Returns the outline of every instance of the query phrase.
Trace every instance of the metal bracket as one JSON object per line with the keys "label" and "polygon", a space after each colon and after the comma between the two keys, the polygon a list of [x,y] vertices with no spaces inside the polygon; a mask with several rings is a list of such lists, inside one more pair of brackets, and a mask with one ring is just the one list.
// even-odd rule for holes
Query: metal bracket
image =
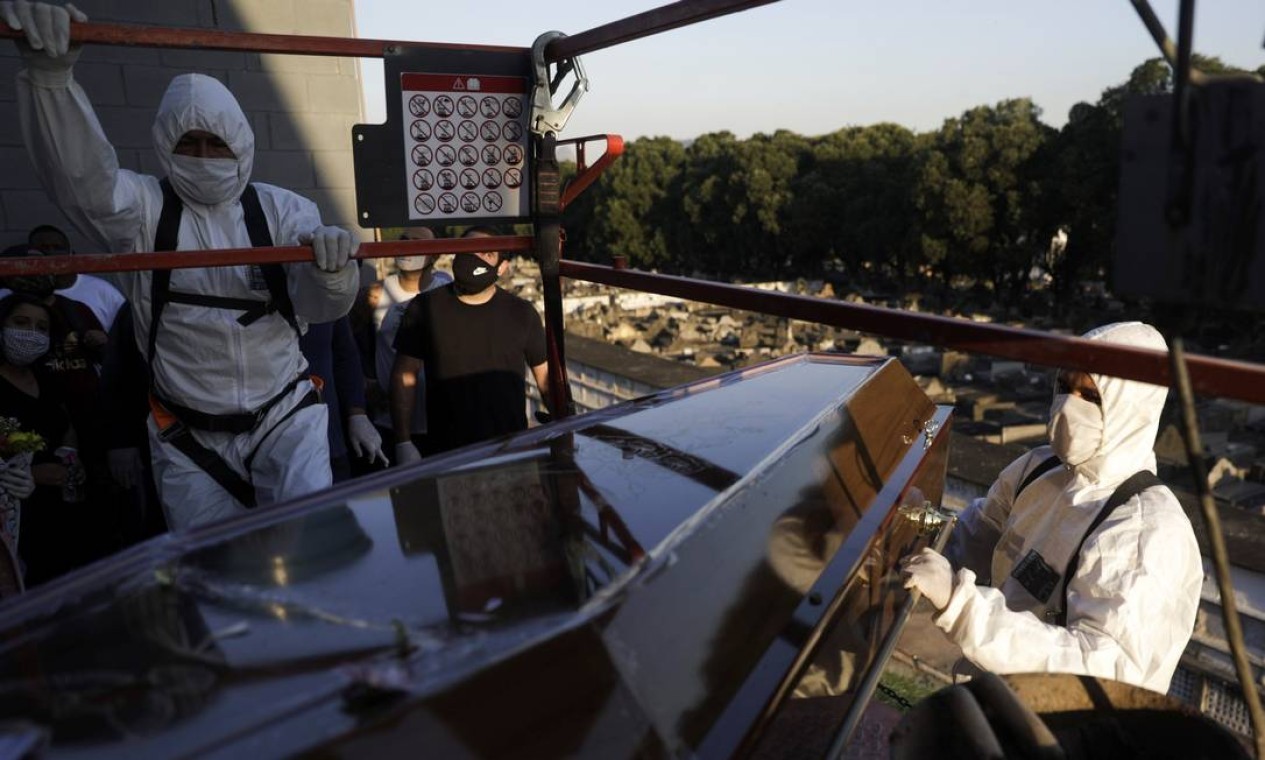
{"label": "metal bracket", "polygon": [[[589,136],[558,141],[558,145],[573,145],[576,153],[577,173],[564,190],[561,200],[561,208],[565,209],[581,192],[592,184],[606,168],[610,166],[624,152],[624,142],[622,136],[608,134]],[[598,140],[606,140],[606,151],[594,162],[590,165],[586,156],[586,144]]]}
{"label": "metal bracket", "polygon": [[[541,34],[532,45],[532,63],[534,75],[534,84],[530,125],[532,132],[538,135],[561,132],[582,96],[588,91],[588,79],[579,58],[566,59],[557,63],[553,78],[549,74],[549,65],[545,58],[545,49],[551,41],[567,36],[557,30]],[[553,97],[564,78],[573,72],[575,76],[575,82],[560,106],[554,108]]]}
{"label": "metal bracket", "polygon": [[935,437],[941,425],[935,421],[933,416],[924,422],[917,419],[913,420],[910,431],[901,435],[902,444],[911,445],[920,434],[924,438],[923,446],[924,450],[929,449],[934,443]]}
{"label": "metal bracket", "polygon": [[898,512],[904,519],[916,523],[919,535],[935,535],[947,524],[952,523],[957,517],[956,513],[936,505],[929,501],[924,501],[922,505],[907,505],[899,508]]}

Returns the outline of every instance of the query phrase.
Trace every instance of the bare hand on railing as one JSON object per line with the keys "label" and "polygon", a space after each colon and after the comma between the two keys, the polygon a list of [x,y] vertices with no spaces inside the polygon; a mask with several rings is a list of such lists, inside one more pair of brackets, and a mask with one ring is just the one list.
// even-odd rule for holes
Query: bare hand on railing
{"label": "bare hand on railing", "polygon": [[[69,3],[62,7],[46,3],[32,3],[25,0],[0,0],[0,19],[13,29],[26,32],[25,44],[17,45],[30,65],[34,65],[39,58],[48,59],[71,58],[60,62],[62,66],[72,65],[74,56],[66,56],[70,49],[70,21],[85,23],[88,16]],[[46,56],[34,56],[33,51],[43,51]]]}

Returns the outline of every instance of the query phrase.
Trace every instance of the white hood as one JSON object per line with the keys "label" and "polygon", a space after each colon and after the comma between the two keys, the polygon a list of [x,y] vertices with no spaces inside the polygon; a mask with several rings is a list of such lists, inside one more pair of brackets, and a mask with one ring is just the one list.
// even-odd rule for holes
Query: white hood
{"label": "white hood", "polygon": [[[161,100],[152,130],[152,137],[159,162],[169,178],[180,170],[173,166],[172,151],[181,137],[190,130],[202,130],[216,135],[225,141],[236,157],[237,183],[230,193],[226,188],[224,197],[217,199],[217,203],[238,199],[249,182],[253,170],[254,136],[250,124],[232,93],[218,80],[202,74],[182,74],[173,79]],[[185,203],[199,204],[184,193],[180,193]]]}
{"label": "white hood", "polygon": [[[1090,373],[1101,395],[1105,434],[1098,454],[1076,470],[1100,483],[1125,479],[1143,468],[1155,472],[1154,446],[1168,391],[1167,387],[1105,375]],[[1121,322],[1098,327],[1083,335],[1086,339],[1167,352],[1166,342],[1156,329],[1142,322]]]}

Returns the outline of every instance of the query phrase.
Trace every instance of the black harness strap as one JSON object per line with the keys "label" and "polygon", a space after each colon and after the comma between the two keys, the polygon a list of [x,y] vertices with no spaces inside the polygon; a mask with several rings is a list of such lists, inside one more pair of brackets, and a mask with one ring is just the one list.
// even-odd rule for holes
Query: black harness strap
{"label": "black harness strap", "polygon": [[[171,271],[166,269],[153,271],[151,277],[151,312],[147,359],[152,367],[156,349],[157,335],[161,315],[167,303],[171,302],[243,311],[237,322],[246,326],[269,314],[278,313],[285,319],[298,338],[301,334],[290,296],[284,267],[279,264],[258,265],[269,291],[269,300],[242,299],[203,294],[170,291]],[[166,178],[161,183],[164,199],[153,247],[155,251],[177,251],[180,222],[183,212],[183,203]],[[240,198],[244,221],[253,247],[273,247],[273,241],[257,192],[253,185],[248,185]]]}
{"label": "black harness strap", "polygon": [[1031,470],[1017,488],[1012,499],[1012,504],[1017,501],[1020,494],[1033,482],[1048,472],[1060,465],[1061,461],[1058,456],[1052,456],[1044,460]]}
{"label": "black harness strap", "polygon": [[256,508],[257,502],[254,487],[249,481],[230,468],[226,461],[212,450],[201,445],[193,436],[191,431],[183,422],[177,421],[173,427],[160,432],[160,438],[174,447],[187,457],[241,504],[248,508]]}
{"label": "black harness strap", "polygon": [[275,405],[288,396],[305,377],[299,375],[285,387],[253,412],[232,414],[210,414],[175,403],[161,396],[155,391],[151,391],[152,395],[174,416],[191,427],[204,431],[237,434],[252,432],[264,417]]}
{"label": "black harness strap", "polygon": [[321,402],[321,391],[314,387],[288,412],[284,415],[262,436],[256,445],[244,460],[244,464],[248,469],[252,467],[254,459],[262,445],[275,430],[300,411]]}
{"label": "black harness strap", "polygon": [[[270,294],[270,311],[276,311],[285,319],[295,333],[296,337],[301,337],[301,333],[289,293],[287,279],[284,267],[280,264],[267,264],[259,266]],[[255,187],[248,184],[240,200],[243,208],[244,220],[253,247],[272,247],[274,243]]]}
{"label": "black harness strap", "polygon": [[[155,251],[173,251],[177,249],[179,228],[184,205],[166,178],[160,182],[164,198],[162,210],[157,228],[153,247]],[[148,338],[147,359],[151,374],[156,350],[157,330],[166,302],[170,284],[171,272],[168,268],[151,272],[150,319]]]}
{"label": "black harness strap", "polygon": [[[244,433],[253,430],[268,411],[291,392],[302,378],[298,378],[253,413],[222,415],[208,414],[161,399],[154,393],[155,398],[176,421],[160,432],[160,437],[187,457],[247,509],[258,505],[252,482],[237,473],[214,451],[201,445],[193,436],[190,427],[216,432]],[[203,294],[170,291],[171,272],[168,268],[151,272],[150,309],[147,360],[152,372],[161,317],[167,303],[172,302],[243,311],[237,322],[246,326],[269,314],[278,313],[285,319],[297,336],[301,334],[289,294],[285,271],[281,264],[259,265],[271,297],[268,301],[225,297]],[[153,251],[176,251],[184,204],[167,179],[161,182],[164,201],[155,235]],[[247,185],[241,198],[244,220],[253,247],[272,247],[273,241],[254,185]],[[293,412],[319,401],[319,395],[312,393],[305,397]]]}
{"label": "black harness strap", "polygon": [[1063,576],[1064,582],[1062,607],[1056,618],[1056,624],[1066,627],[1067,622],[1068,596],[1068,587],[1078,568],[1080,553],[1087,540],[1117,508],[1151,487],[1163,485],[1162,481],[1154,474],[1148,471],[1139,471],[1120,484],[1095,517],[1071,557]]}

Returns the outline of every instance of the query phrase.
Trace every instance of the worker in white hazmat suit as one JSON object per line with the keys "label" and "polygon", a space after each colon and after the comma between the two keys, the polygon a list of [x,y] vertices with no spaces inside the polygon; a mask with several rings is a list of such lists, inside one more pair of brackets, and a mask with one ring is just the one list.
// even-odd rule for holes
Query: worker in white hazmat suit
{"label": "worker in white hazmat suit", "polygon": [[17,75],[17,97],[23,138],[49,192],[73,223],[105,249],[120,253],[159,250],[214,249],[312,244],[316,262],[129,273],[120,280],[133,311],[137,344],[150,363],[153,414],[149,422],[155,479],[171,528],[184,529],[327,487],[331,481],[324,406],[308,376],[297,338],[309,322],[333,321],[348,312],[357,292],[357,267],[347,265],[357,246],[348,231],[323,225],[316,204],[285,189],[250,182],[254,149],[254,133],[232,94],[217,79],[195,74],[176,76],[161,101],[151,134],[166,179],[122,170],[85,94],[71,74],[78,51],[69,46],[69,19],[87,20],[76,8],[0,1],[0,19],[26,33],[18,44],[26,67]]}
{"label": "worker in white hazmat suit", "polygon": [[[1066,370],[1060,373],[1049,424],[1050,444],[1033,450],[1005,468],[984,499],[977,499],[964,511],[943,557],[928,548],[905,560],[906,587],[917,588],[938,610],[935,621],[976,665],[997,673],[1052,672],[1104,677],[1165,693],[1193,629],[1202,581],[1202,563],[1192,526],[1172,492],[1155,478],[1154,446],[1167,388],[1113,377]],[[1164,339],[1149,325],[1133,321],[1096,328],[1084,338],[1164,351]]]}

